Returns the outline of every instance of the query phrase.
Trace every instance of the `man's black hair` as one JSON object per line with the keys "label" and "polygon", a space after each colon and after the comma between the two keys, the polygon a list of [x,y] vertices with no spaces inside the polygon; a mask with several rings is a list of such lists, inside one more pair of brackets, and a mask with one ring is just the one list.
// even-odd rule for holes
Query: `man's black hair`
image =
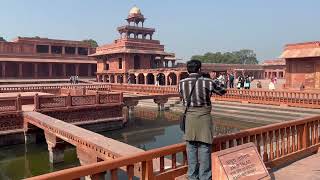
{"label": "man's black hair", "polygon": [[201,68],[201,61],[197,60],[191,60],[187,62],[187,69],[188,73],[199,73],[199,72]]}

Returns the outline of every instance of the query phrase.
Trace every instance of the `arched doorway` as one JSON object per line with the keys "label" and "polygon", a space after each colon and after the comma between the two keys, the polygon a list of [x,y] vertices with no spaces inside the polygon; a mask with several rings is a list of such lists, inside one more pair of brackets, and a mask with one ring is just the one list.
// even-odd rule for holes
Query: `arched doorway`
{"label": "arched doorway", "polygon": [[156,78],[157,82],[158,80],[159,85],[166,85],[166,78],[164,74],[163,73],[159,73]]}
{"label": "arched doorway", "polygon": [[176,74],[172,72],[171,74],[170,72],[167,78],[168,85],[177,85],[177,75]]}
{"label": "arched doorway", "polygon": [[129,75],[128,84],[136,84],[136,76],[134,74],[131,74]]}
{"label": "arched doorway", "polygon": [[147,84],[154,85],[155,83],[155,78],[153,74],[152,73],[148,73],[146,77],[147,83]]}
{"label": "arched doorway", "polygon": [[145,78],[143,73],[140,73],[138,76],[138,84],[145,84]]}
{"label": "arched doorway", "polygon": [[187,72],[181,72],[180,75],[180,80],[187,78],[189,75]]}
{"label": "arched doorway", "polygon": [[140,64],[141,66],[140,62],[141,64],[140,60],[140,56],[139,55],[135,55],[134,58],[134,69],[140,69]]}

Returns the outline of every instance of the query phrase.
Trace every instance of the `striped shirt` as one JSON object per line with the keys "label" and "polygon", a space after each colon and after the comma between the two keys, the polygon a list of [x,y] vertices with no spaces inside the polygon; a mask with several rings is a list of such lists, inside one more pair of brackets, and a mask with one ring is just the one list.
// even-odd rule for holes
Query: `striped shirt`
{"label": "striped shirt", "polygon": [[210,98],[213,93],[215,93],[219,95],[223,95],[226,91],[224,87],[216,80],[211,80],[213,79],[203,77],[196,73],[191,73],[188,78],[184,79],[179,82],[179,91],[180,95],[183,99],[183,105],[186,106],[187,104],[187,100],[189,97],[194,84],[195,84],[195,86],[192,94],[190,103],[190,107],[196,107],[211,106],[211,102]]}

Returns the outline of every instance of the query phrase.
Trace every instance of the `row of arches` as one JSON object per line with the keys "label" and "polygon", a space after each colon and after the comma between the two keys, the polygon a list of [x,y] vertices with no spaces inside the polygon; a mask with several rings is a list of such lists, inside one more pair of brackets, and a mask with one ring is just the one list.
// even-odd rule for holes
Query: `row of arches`
{"label": "row of arches", "polygon": [[173,72],[172,72],[168,74],[160,73],[151,73],[143,74],[145,73],[134,74],[130,74],[126,75],[122,74],[115,75],[117,74],[112,74],[100,75],[97,77],[99,82],[116,83],[140,84],[155,85],[159,85],[163,86],[170,85],[177,85],[179,80],[183,79],[187,77],[188,77],[188,73],[184,72],[177,74]]}
{"label": "row of arches", "polygon": [[152,40],[152,34],[150,33],[133,32],[121,32],[120,34],[121,38],[128,38],[143,39],[147,39]]}

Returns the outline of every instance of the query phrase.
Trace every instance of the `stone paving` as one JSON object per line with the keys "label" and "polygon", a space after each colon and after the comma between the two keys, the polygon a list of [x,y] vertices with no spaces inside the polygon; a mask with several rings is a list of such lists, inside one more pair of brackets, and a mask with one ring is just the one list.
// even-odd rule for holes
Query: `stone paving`
{"label": "stone paving", "polygon": [[319,180],[320,178],[320,153],[318,153],[300,160],[293,163],[274,172],[270,174],[272,178],[272,179],[279,180]]}

